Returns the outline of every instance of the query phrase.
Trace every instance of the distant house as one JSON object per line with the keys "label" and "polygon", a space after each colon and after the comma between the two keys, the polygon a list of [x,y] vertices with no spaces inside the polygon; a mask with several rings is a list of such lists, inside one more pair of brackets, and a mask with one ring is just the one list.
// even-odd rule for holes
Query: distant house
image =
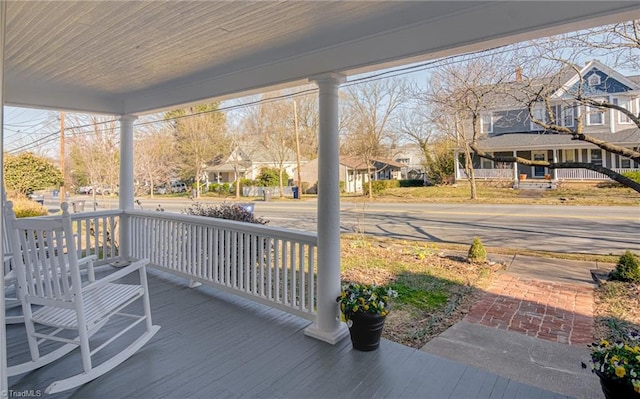
{"label": "distant house", "polygon": [[[391,160],[379,159],[372,160],[368,169],[367,165],[361,158],[352,156],[340,156],[339,161],[339,169],[340,181],[344,182],[344,186],[345,192],[352,193],[363,192],[363,187],[370,179],[375,180],[392,180],[401,178],[401,171],[403,164]],[[301,172],[302,180],[310,186],[314,186],[318,180],[318,158],[308,162],[301,167]],[[371,170],[372,176],[368,175]]]}
{"label": "distant house", "polygon": [[406,144],[397,148],[395,152],[394,161],[403,165],[401,169],[401,179],[422,180],[426,181],[425,160],[424,152],[415,144]]}
{"label": "distant house", "polygon": [[[625,76],[594,59],[582,68],[579,75],[574,72],[566,73],[552,99],[551,110],[556,121],[563,126],[572,127],[580,120],[584,125],[584,133],[625,147],[637,149],[640,142],[640,129],[625,115],[616,110],[592,108],[572,102],[571,92],[575,90],[582,76],[583,90],[589,97],[619,105],[637,114],[640,109],[640,76]],[[501,103],[499,107],[481,116],[481,128],[484,137],[478,143],[480,148],[495,155],[518,156],[533,160],[568,162],[587,162],[607,167],[620,172],[639,169],[640,165],[628,158],[605,152],[593,144],[572,139],[569,135],[546,131],[539,125],[531,121],[526,106]],[[583,169],[559,169],[549,170],[545,167],[504,164],[498,164],[490,160],[473,157],[474,175],[480,178],[517,180],[521,176],[531,179],[574,180],[604,180],[609,178],[594,171]],[[550,116],[541,104],[532,111],[537,119],[549,121]],[[465,172],[460,164],[456,170],[456,179],[465,178]]]}
{"label": "distant house", "polygon": [[[274,168],[279,168],[279,163],[273,160],[265,150],[258,145],[246,145],[239,146],[227,157],[215,164],[206,168],[207,175],[210,183],[232,183],[240,179],[255,179],[260,175],[261,169],[265,167]],[[283,163],[284,169],[291,179],[297,167],[297,162],[295,152],[287,150],[286,159]],[[301,162],[307,162],[304,158]]]}

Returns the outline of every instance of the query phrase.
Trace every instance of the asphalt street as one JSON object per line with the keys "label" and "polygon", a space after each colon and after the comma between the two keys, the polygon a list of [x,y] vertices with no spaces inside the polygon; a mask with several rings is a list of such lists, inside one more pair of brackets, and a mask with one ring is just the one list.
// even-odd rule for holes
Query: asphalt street
{"label": "asphalt street", "polygon": [[[341,228],[344,233],[363,232],[373,235],[451,243],[470,243],[475,236],[480,237],[485,245],[562,252],[618,254],[627,249],[640,252],[640,209],[633,207],[526,205],[435,204],[399,203],[361,203],[344,201],[341,205]],[[307,199],[299,201],[251,201],[255,207],[255,214],[271,221],[268,225],[315,232],[317,228],[317,208],[316,200]],[[186,199],[155,198],[151,199],[141,199],[136,209],[155,210],[160,208],[169,212],[179,212],[193,201]],[[118,208],[117,198],[103,198],[97,197],[98,209]],[[85,210],[92,210],[90,196],[74,198],[86,200]],[[47,205],[56,203],[47,201]]]}

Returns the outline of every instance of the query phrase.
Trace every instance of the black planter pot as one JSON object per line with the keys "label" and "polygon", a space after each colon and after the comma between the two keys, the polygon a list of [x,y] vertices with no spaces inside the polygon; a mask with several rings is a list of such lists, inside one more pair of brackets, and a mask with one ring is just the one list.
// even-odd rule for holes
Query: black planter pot
{"label": "black planter pot", "polygon": [[379,348],[380,340],[386,316],[382,316],[378,314],[372,314],[359,312],[355,312],[349,316],[352,323],[349,329],[352,344],[354,349],[362,351],[372,351]]}
{"label": "black planter pot", "polygon": [[635,392],[633,386],[629,384],[625,384],[617,380],[610,379],[605,376],[600,372],[596,370],[595,374],[596,373],[600,379],[601,387],[606,399],[640,399],[640,393]]}

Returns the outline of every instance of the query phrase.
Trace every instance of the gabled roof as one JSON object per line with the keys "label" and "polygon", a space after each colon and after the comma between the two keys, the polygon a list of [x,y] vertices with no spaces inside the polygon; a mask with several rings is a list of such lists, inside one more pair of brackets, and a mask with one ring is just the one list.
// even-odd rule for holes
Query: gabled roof
{"label": "gabled roof", "polygon": [[568,75],[561,82],[565,81],[562,85],[551,97],[560,98],[571,91],[580,81],[581,77],[583,79],[589,76],[596,71],[602,71],[607,77],[619,82],[631,90],[639,90],[640,88],[637,82],[625,76],[597,60],[592,60],[585,65],[577,74],[573,68],[565,68]]}
{"label": "gabled roof", "polygon": [[[361,170],[367,170],[367,166],[365,162],[360,157],[349,155],[341,155],[339,158],[339,163],[342,165],[352,169]],[[371,159],[372,164],[370,164],[370,168],[375,168],[374,163],[380,163],[396,168],[401,168],[405,166],[405,165],[389,159],[379,158]]]}
{"label": "gabled roof", "polygon": [[[339,158],[339,163],[342,165],[347,167],[351,169],[360,170],[367,170],[367,164],[359,157],[347,155],[341,155]],[[374,165],[370,165],[371,169]]]}
{"label": "gabled roof", "polygon": [[397,168],[401,168],[405,166],[404,164],[400,163],[390,159],[380,158],[376,158],[372,159],[373,162],[385,164],[392,167]]}

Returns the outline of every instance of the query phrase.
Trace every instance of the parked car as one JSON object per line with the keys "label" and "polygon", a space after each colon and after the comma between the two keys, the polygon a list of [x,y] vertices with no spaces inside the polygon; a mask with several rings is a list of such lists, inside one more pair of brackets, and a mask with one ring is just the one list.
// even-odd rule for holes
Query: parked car
{"label": "parked car", "polygon": [[81,186],[80,188],[79,186],[78,193],[81,194],[91,194],[93,190],[94,189],[90,186]]}
{"label": "parked car", "polygon": [[181,182],[173,182],[168,186],[164,185],[157,188],[156,191],[158,194],[177,193],[185,192],[187,191],[187,187],[185,183]]}
{"label": "parked car", "polygon": [[171,185],[171,192],[175,193],[186,192],[187,190],[187,186],[185,183],[181,182],[172,182]]}

